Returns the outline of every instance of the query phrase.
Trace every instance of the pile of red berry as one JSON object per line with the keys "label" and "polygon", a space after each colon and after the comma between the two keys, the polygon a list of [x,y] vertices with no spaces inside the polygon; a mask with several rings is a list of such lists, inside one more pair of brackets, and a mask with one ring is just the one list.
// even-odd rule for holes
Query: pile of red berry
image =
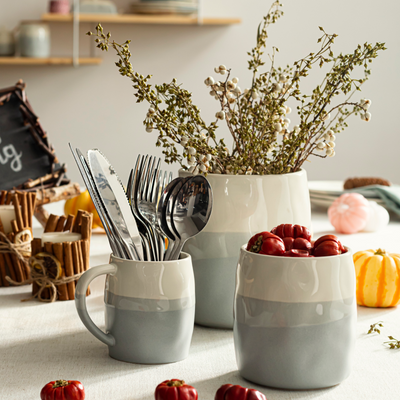
{"label": "pile of red berry", "polygon": [[254,235],[249,241],[246,250],[251,252],[268,255],[291,257],[317,257],[339,255],[347,251],[335,235],[325,235],[318,238],[315,242],[311,241],[311,233],[307,228],[299,225],[286,224],[282,224],[270,230],[271,232],[266,231]]}

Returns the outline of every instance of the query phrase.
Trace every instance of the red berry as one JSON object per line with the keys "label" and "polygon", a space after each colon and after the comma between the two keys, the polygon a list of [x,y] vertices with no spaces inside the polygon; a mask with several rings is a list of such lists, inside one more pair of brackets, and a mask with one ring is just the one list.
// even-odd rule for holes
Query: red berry
{"label": "red berry", "polygon": [[288,251],[292,249],[293,248],[293,244],[295,240],[291,237],[286,237],[282,239],[284,243],[285,247],[285,250]]}
{"label": "red berry", "polygon": [[272,229],[271,232],[272,233],[282,238],[282,239],[286,237],[291,237],[295,239],[298,238],[303,238],[309,241],[311,240],[311,233],[306,227],[298,225],[288,224],[282,224]]}
{"label": "red berry", "polygon": [[283,240],[279,237],[271,233],[266,231],[267,232],[262,232],[255,235],[249,240],[246,250],[251,252],[268,255],[283,255],[285,251],[285,246]]}
{"label": "red berry", "polygon": [[314,244],[313,251],[313,255],[316,257],[337,255],[341,254],[347,251],[335,235],[324,235],[316,240]]}
{"label": "red berry", "polygon": [[299,238],[294,239],[293,245],[293,249],[306,250],[309,254],[312,247],[310,242],[306,239],[298,237]]}

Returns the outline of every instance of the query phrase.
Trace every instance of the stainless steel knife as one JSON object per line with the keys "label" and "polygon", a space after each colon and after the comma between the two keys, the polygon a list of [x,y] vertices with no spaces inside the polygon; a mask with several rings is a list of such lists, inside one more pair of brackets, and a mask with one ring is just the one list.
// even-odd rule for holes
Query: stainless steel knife
{"label": "stainless steel knife", "polygon": [[99,195],[102,199],[105,207],[106,207],[125,246],[127,252],[132,259],[143,260],[143,250],[141,240],[135,220],[133,216],[123,187],[113,167],[99,150],[96,149],[88,151],[88,158],[90,167]]}

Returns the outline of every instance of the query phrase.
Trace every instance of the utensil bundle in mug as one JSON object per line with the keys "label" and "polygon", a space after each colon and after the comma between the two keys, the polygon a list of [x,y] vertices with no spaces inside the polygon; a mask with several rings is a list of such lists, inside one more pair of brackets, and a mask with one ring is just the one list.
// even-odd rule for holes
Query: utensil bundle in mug
{"label": "utensil bundle in mug", "polygon": [[176,178],[172,180],[172,173],[163,172],[160,168],[161,160],[149,155],[144,156],[138,155],[135,167],[130,174],[126,191],[112,166],[101,152],[95,149],[88,151],[88,162],[79,149],[74,150],[70,144],[69,146],[101,220],[114,255],[121,258],[127,259],[153,261],[174,260],[179,259],[181,251],[186,241],[203,230],[207,223],[211,214],[212,206],[212,190],[205,176],[196,176],[185,178]]}

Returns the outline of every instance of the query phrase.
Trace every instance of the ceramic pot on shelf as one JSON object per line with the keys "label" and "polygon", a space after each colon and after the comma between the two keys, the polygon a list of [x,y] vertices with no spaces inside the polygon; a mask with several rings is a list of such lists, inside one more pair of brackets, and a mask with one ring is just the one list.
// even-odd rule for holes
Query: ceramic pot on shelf
{"label": "ceramic pot on shelf", "polygon": [[234,341],[237,364],[241,376],[250,381],[265,386],[295,390],[304,390],[324,388],[337,385],[349,376],[352,367],[356,336],[357,308],[355,292],[356,278],[351,249],[341,255],[309,258],[296,258],[262,255],[246,251],[243,245],[237,268],[234,310]]}
{"label": "ceramic pot on shelf", "polygon": [[15,41],[14,37],[13,32],[8,30],[4,27],[0,27],[0,56],[13,56],[15,53]]}
{"label": "ceramic pot on shelf", "polygon": [[50,13],[61,14],[69,14],[70,12],[70,5],[69,0],[50,0],[49,3],[49,11]]}
{"label": "ceramic pot on shelf", "polygon": [[[253,234],[262,231],[269,230],[282,223],[299,224],[310,228],[311,222],[311,211],[306,170],[301,170],[294,173],[278,175],[229,175],[209,174],[207,178],[213,190],[213,210],[208,224],[204,230],[185,244],[184,251],[192,255],[196,289],[196,305],[195,322],[200,325],[217,328],[233,329],[233,308],[236,267],[241,246],[247,242]],[[190,174],[184,171],[180,171],[180,176],[189,176]]]}
{"label": "ceramic pot on shelf", "polygon": [[19,30],[19,51],[21,56],[25,57],[46,58],[50,56],[50,30],[48,24],[32,21],[25,21],[20,24]]}

